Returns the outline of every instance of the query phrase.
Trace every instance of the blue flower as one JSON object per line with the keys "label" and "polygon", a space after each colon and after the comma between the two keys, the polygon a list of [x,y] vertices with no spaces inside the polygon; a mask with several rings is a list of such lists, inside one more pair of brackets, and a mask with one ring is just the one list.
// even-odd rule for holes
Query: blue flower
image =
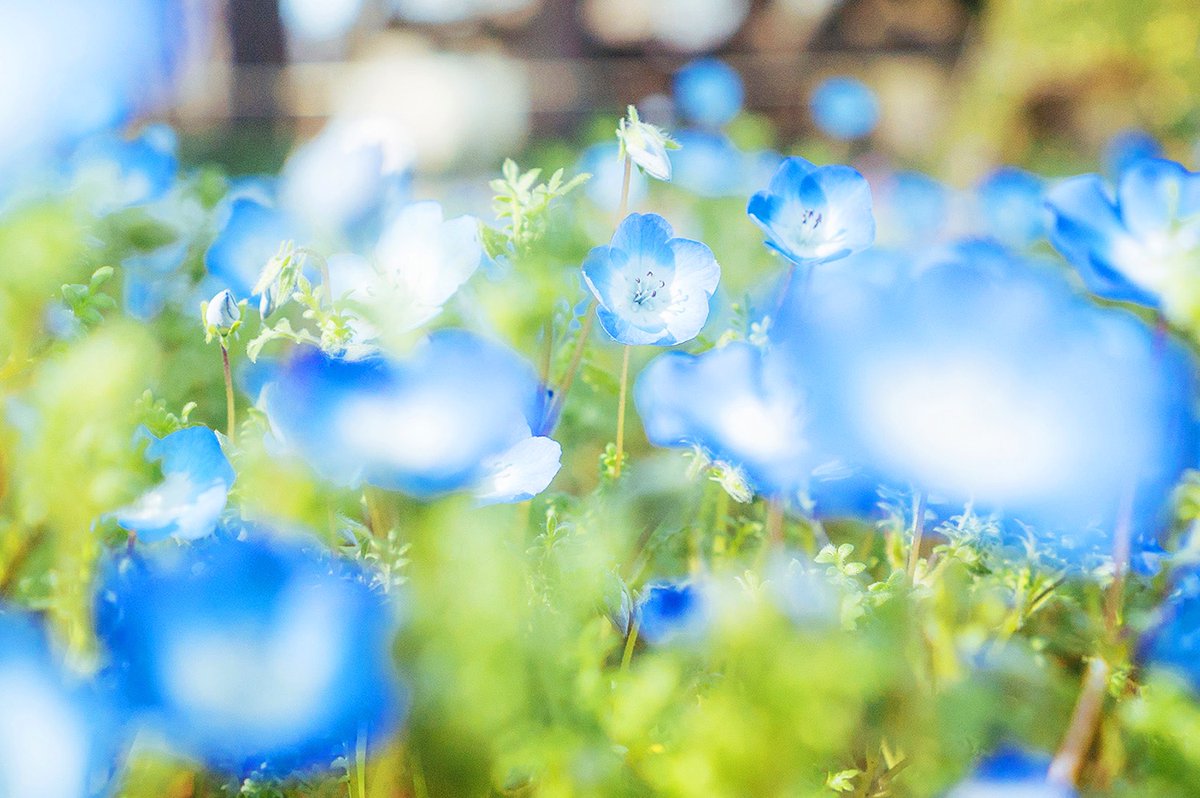
{"label": "blue flower", "polygon": [[709,248],[700,242],[673,237],[673,230],[666,220],[656,214],[630,214],[619,226],[609,245],[592,248],[582,265],[584,279],[598,302],[597,314],[603,328],[614,340],[627,345],[671,345],[691,340],[700,332],[708,318],[710,301],[720,278],[720,268]]}
{"label": "blue flower", "polygon": [[960,505],[972,501],[978,513],[998,512],[1015,533],[1018,520],[1028,525],[1049,550],[1077,565],[1084,556],[1111,551],[1112,535],[1129,503],[1135,552],[1147,547],[1169,519],[1173,485],[1196,460],[1195,364],[1181,346],[1161,339],[1131,314],[1098,307],[1073,293],[1066,281],[1044,266],[1009,256],[996,246],[973,242],[924,263],[880,261],[882,273],[849,265],[814,273],[803,314],[789,312],[776,331],[774,344],[806,390],[814,427],[830,437],[829,449],[894,489],[915,487]]}
{"label": "blue flower", "polygon": [[1044,197],[1046,185],[1043,179],[1035,174],[1013,167],[1004,167],[994,171],[976,188],[982,227],[985,232],[1003,243],[1020,248],[1026,247],[1045,234],[1047,215]]}
{"label": "blue flower", "polygon": [[519,501],[543,490],[558,470],[558,443],[530,434],[543,424],[544,394],[531,367],[511,350],[462,331],[445,330],[435,333],[405,361],[392,361],[380,356],[357,360],[330,357],[311,347],[302,347],[265,382],[260,401],[280,442],[308,462],[320,475],[339,485],[356,486],[364,483],[427,498],[459,490],[477,491],[482,501]]}
{"label": "blue flower", "polygon": [[671,163],[667,150],[678,146],[665,131],[654,125],[640,121],[635,107],[631,105],[628,110],[628,116],[620,120],[617,135],[623,154],[627,155],[635,165],[651,177],[663,181],[670,181],[672,172]]}
{"label": "blue flower", "polygon": [[889,176],[876,194],[876,211],[879,221],[879,240],[890,245],[904,247],[922,247],[934,242],[948,226],[951,204],[950,192],[944,184],[922,173],[913,171],[900,171]]}
{"label": "blue flower", "polygon": [[[619,208],[623,183],[623,168],[620,156],[620,147],[617,143],[605,142],[592,145],[583,151],[576,171],[589,173],[593,176],[583,187],[584,192],[591,201],[604,210],[615,212]],[[633,170],[630,181],[629,202],[636,205],[645,195],[647,190],[647,178],[638,170]]]}
{"label": "blue flower", "polygon": [[639,638],[651,645],[662,645],[675,642],[685,642],[699,638],[709,626],[711,614],[708,597],[699,585],[687,581],[658,581],[647,585],[642,591],[634,612]]}
{"label": "blue flower", "polygon": [[79,148],[72,159],[73,181],[79,191],[96,194],[96,210],[102,213],[126,207],[153,202],[165,196],[175,184],[178,172],[177,139],[174,131],[166,125],[153,125],[145,129],[136,139],[126,139],[112,134],[90,140]]}
{"label": "blue flower", "polygon": [[702,131],[686,130],[678,132],[677,139],[681,148],[675,156],[674,183],[703,197],[719,197],[739,195],[747,184],[746,172],[755,165],[724,135]]}
{"label": "blue flower", "polygon": [[1148,633],[1142,645],[1144,658],[1151,664],[1172,670],[1185,678],[1194,690],[1200,693],[1200,580],[1194,567],[1173,574],[1178,586],[1162,607],[1160,620]]}
{"label": "blue flower", "polygon": [[815,125],[827,135],[836,139],[847,140],[860,139],[870,134],[876,127],[879,117],[878,101],[873,91],[863,83],[855,78],[840,76],[827,79],[817,86],[810,98],[810,107]]}
{"label": "blue flower", "polygon": [[973,773],[966,779],[947,792],[944,798],[1074,798],[1077,792],[1069,786],[1048,781],[1050,757],[1013,748],[1002,748],[981,761]]}
{"label": "blue flower", "polygon": [[205,264],[208,272],[237,296],[251,297],[256,283],[263,268],[279,249],[281,242],[300,239],[301,227],[285,212],[248,196],[234,195],[223,208],[219,231],[205,255]]}
{"label": "blue flower", "polygon": [[674,81],[674,93],[680,112],[695,123],[714,128],[722,126],[735,118],[741,109],[744,93],[741,78],[735,70],[720,60],[709,58],[702,58],[685,65],[676,75]]}
{"label": "blue flower", "polygon": [[1139,160],[1162,158],[1162,147],[1154,137],[1145,131],[1136,129],[1129,129],[1117,133],[1106,143],[1103,154],[1103,161],[1106,173],[1110,175],[1119,175]]}
{"label": "blue flower", "polygon": [[163,481],[156,487],[145,493],[132,505],[115,512],[114,517],[122,527],[137,534],[142,542],[154,542],[171,536],[188,541],[212,534],[226,503],[228,494],[235,479],[235,473],[222,451],[215,433],[207,427],[198,426],[181,429],[160,439],[152,439],[145,453],[147,460],[161,462]]}
{"label": "blue flower", "polygon": [[785,159],[772,178],[768,190],[757,193],[750,200],[747,213],[767,234],[767,245],[797,264],[819,264],[838,259],[869,247],[874,242],[875,224],[872,213],[870,188],[864,177],[851,167],[839,165],[817,167],[799,156]]}
{"label": "blue flower", "polygon": [[1050,238],[1055,247],[1078,269],[1089,289],[1101,297],[1160,307],[1172,315],[1170,290],[1193,271],[1195,257],[1200,253],[1200,176],[1173,162],[1155,159],[1138,160],[1122,172],[1114,194],[1098,175],[1083,175],[1064,181],[1050,190],[1046,198],[1054,217]]}
{"label": "blue flower", "polygon": [[256,770],[281,775],[312,768],[326,768],[365,732],[368,744],[380,744],[396,728],[404,712],[404,693],[391,662],[390,647],[396,628],[396,610],[369,585],[369,575],[352,563],[321,554],[297,542],[271,542],[252,534],[250,539],[216,538],[205,545],[159,552],[158,559],[142,561],[125,558],[109,567],[97,593],[97,635],[108,653],[111,677],[139,719],[181,755],[198,757],[208,765],[240,775]]}
{"label": "blue flower", "polygon": [[0,605],[0,705],[5,709],[0,715],[0,794],[7,796],[37,796],[41,798],[89,798],[99,784],[107,780],[119,747],[115,707],[97,690],[66,671],[48,649],[43,631],[19,611]]}

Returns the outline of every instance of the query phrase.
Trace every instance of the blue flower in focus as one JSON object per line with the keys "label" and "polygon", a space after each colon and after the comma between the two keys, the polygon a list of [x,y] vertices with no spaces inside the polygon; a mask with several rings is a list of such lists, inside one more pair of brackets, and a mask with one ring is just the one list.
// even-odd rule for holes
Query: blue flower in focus
{"label": "blue flower in focus", "polygon": [[690,62],[677,73],[674,80],[674,94],[679,109],[683,116],[700,125],[717,128],[734,119],[741,110],[744,94],[741,78],[735,70],[720,60],[708,57]]}
{"label": "blue flower in focus", "polygon": [[1077,268],[1090,290],[1102,297],[1139,303],[1164,310],[1168,316],[1174,315],[1172,289],[1191,274],[1200,248],[1200,176],[1173,162],[1155,159],[1137,160],[1121,174],[1114,193],[1097,174],[1073,177],[1051,188],[1046,198],[1053,215],[1051,242]]}
{"label": "blue flower in focus", "polygon": [[991,172],[977,188],[977,195],[983,230],[1001,242],[1017,248],[1026,247],[1044,235],[1046,230],[1045,181],[1035,174],[1013,167],[1004,167]]}
{"label": "blue flower in focus", "polygon": [[155,542],[172,536],[184,540],[194,540],[212,533],[226,504],[228,494],[235,479],[235,473],[225,456],[215,433],[207,427],[198,426],[181,429],[160,439],[152,439],[145,452],[147,460],[161,462],[163,481],[156,487],[145,493],[132,505],[116,512],[113,516],[122,527],[134,533],[144,542]]}
{"label": "blue flower in focus", "polygon": [[1161,158],[1163,154],[1161,145],[1155,138],[1145,131],[1136,129],[1130,129],[1118,133],[1111,138],[1105,146],[1102,159],[1105,167],[1105,172],[1110,175],[1120,175],[1139,160]]}
{"label": "blue flower in focus", "polygon": [[875,94],[866,84],[852,77],[840,76],[827,79],[817,86],[810,98],[810,107],[815,125],[828,136],[842,140],[855,140],[869,135],[876,127],[879,117],[878,101]]}
{"label": "blue flower in focus", "polygon": [[797,264],[819,264],[841,258],[871,246],[875,236],[875,224],[872,212],[870,187],[865,178],[851,167],[840,165],[816,166],[802,158],[792,157],[785,160],[776,171],[767,190],[754,194],[746,211],[767,234],[767,245]]}
{"label": "blue flower in focus", "polygon": [[647,585],[642,591],[634,612],[639,637],[651,645],[659,645],[696,639],[707,629],[710,619],[710,610],[707,597],[697,584],[684,581],[659,581]]}
{"label": "blue flower in focus", "polygon": [[80,147],[73,157],[73,181],[77,189],[87,194],[95,194],[99,212],[148,203],[163,198],[174,185],[178,174],[177,139],[174,131],[166,125],[154,125],[145,129],[136,139],[126,139],[112,134],[90,140]]}
{"label": "blue flower in focus", "polygon": [[598,302],[597,314],[603,328],[614,340],[627,345],[672,345],[691,340],[700,332],[708,318],[709,304],[720,278],[720,268],[709,248],[700,242],[674,237],[670,223],[656,214],[630,214],[619,226],[609,245],[592,248],[582,265],[584,279]]}
{"label": "blue flower in focus", "polygon": [[0,604],[0,704],[4,709],[0,714],[0,795],[45,798],[86,798],[95,794],[96,786],[106,780],[118,751],[118,735],[114,708],[89,684],[82,685],[62,668],[47,646],[44,632],[18,611]]}
{"label": "blue flower in focus", "polygon": [[301,236],[301,226],[284,211],[249,196],[235,195],[227,202],[221,213],[223,217],[219,230],[205,256],[206,269],[224,287],[228,287],[236,296],[251,297],[256,283],[264,267],[279,250],[281,242],[298,240]]}
{"label": "blue flower in focus", "polygon": [[1048,781],[1050,757],[1013,748],[1003,748],[982,760],[970,776],[947,792],[943,798],[1075,798],[1076,791],[1068,786]]}
{"label": "blue flower in focus", "polygon": [[509,349],[462,331],[444,330],[435,333],[405,361],[391,361],[380,356],[359,360],[330,357],[311,347],[302,347],[267,379],[259,399],[281,444],[303,458],[322,476],[338,485],[372,485],[425,498],[461,490],[475,491],[484,502],[520,501],[542,491],[558,471],[559,445],[550,439],[531,435],[544,422],[544,393],[531,366]]}
{"label": "blue flower in focus", "polygon": [[368,744],[382,744],[403,717],[405,699],[391,660],[390,647],[396,628],[396,612],[387,599],[369,586],[370,577],[355,564],[313,551],[298,543],[222,537],[203,545],[161,552],[161,558],[145,561],[124,558],[110,567],[97,593],[96,631],[109,656],[111,677],[140,720],[181,755],[197,757],[212,767],[238,774],[260,771],[281,775],[313,768],[327,768],[365,733]]}

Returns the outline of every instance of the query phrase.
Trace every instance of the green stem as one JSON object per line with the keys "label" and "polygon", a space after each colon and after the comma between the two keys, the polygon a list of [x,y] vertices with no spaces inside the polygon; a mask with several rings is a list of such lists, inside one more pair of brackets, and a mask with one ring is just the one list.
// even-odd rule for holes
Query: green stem
{"label": "green stem", "polygon": [[914,513],[912,531],[912,540],[908,556],[906,572],[910,582],[914,580],[916,574],[917,564],[920,558],[920,553],[923,537],[927,504],[927,497],[924,491],[919,491],[914,500]]}
{"label": "green stem", "polygon": [[618,225],[623,221],[628,212],[628,203],[630,191],[632,170],[632,161],[627,153],[623,160],[623,178],[620,202],[618,210]]}
{"label": "green stem", "polygon": [[226,401],[227,427],[227,436],[230,442],[234,442],[236,430],[235,403],[230,363],[227,345],[222,338],[220,345],[222,356]]}
{"label": "green stem", "polygon": [[766,534],[771,546],[778,549],[784,546],[784,534],[783,530],[784,512],[782,503],[777,500],[770,500],[768,504],[766,522]]}
{"label": "green stem", "polygon": [[636,621],[632,623],[626,642],[623,653],[621,665],[621,671],[628,670],[639,635],[639,627]]}
{"label": "green stem", "polygon": [[616,459],[614,471],[614,476],[619,478],[621,474],[623,458],[625,419],[627,399],[629,367],[632,346],[626,344],[624,348],[619,393],[617,415],[616,450]]}

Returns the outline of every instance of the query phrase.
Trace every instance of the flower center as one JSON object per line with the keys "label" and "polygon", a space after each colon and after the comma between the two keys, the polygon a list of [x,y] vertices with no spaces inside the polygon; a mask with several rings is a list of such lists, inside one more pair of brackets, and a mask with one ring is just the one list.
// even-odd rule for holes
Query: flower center
{"label": "flower center", "polygon": [[665,281],[655,278],[653,271],[649,269],[645,275],[634,279],[633,291],[631,297],[631,302],[640,308],[655,305],[660,290],[665,289]]}
{"label": "flower center", "polygon": [[823,218],[822,214],[813,210],[804,210],[800,216],[799,225],[807,232],[814,232],[820,225]]}

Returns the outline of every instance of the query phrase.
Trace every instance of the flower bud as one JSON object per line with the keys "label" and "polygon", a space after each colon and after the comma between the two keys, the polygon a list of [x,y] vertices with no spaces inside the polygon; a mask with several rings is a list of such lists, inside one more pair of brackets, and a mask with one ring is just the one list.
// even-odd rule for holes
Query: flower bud
{"label": "flower bud", "polygon": [[224,289],[213,297],[206,307],[204,321],[207,328],[212,332],[222,335],[227,335],[241,318],[241,310],[229,289]]}
{"label": "flower bud", "polygon": [[677,149],[679,145],[661,129],[653,125],[640,121],[635,108],[630,105],[628,117],[621,119],[616,133],[626,155],[649,176],[662,181],[670,181],[672,172],[670,160],[667,153],[667,149]]}

